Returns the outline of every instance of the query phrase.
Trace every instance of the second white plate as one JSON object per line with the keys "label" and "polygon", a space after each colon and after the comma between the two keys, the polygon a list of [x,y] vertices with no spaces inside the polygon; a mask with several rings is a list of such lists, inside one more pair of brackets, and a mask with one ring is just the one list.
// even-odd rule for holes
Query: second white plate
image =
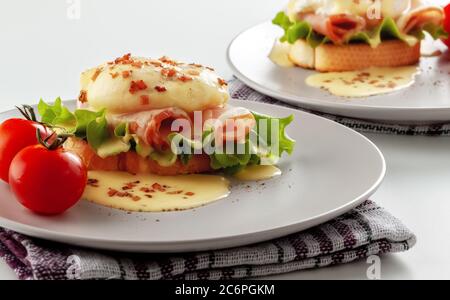
{"label": "second white plate", "polygon": [[448,52],[440,57],[422,58],[421,63],[422,73],[418,76],[415,84],[409,88],[394,93],[365,98],[346,99],[334,96],[325,91],[307,86],[305,80],[313,71],[297,68],[283,68],[275,65],[267,58],[275,40],[282,35],[282,30],[269,22],[265,22],[243,32],[233,40],[228,50],[228,61],[236,76],[247,85],[264,94],[289,103],[322,112],[363,119],[378,120],[393,123],[410,123],[414,124],[443,122],[450,121],[450,56]]}

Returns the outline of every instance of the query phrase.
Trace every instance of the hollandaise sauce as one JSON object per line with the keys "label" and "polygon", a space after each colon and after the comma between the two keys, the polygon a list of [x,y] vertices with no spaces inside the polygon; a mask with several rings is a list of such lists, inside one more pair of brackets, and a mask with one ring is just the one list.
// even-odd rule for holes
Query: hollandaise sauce
{"label": "hollandaise sauce", "polygon": [[364,70],[345,72],[318,73],[310,76],[306,79],[306,83],[310,86],[327,90],[333,95],[345,97],[364,97],[387,93],[403,89],[413,84],[416,76],[419,72],[418,66],[404,66],[406,67],[384,68],[371,68]]}
{"label": "hollandaise sauce", "polygon": [[163,176],[148,174],[134,175],[123,172],[90,171],[88,183],[83,198],[97,204],[112,208],[135,212],[156,212],[186,210],[205,205],[228,196],[230,192],[229,187],[229,181],[222,176],[210,175]]}
{"label": "hollandaise sauce", "polygon": [[269,59],[274,63],[279,66],[284,67],[294,67],[294,64],[289,57],[289,54],[292,47],[289,43],[285,42],[281,42],[278,40],[276,40],[270,54],[269,55]]}
{"label": "hollandaise sauce", "polygon": [[234,177],[239,180],[244,181],[255,181],[271,179],[271,178],[276,177],[281,175],[281,170],[276,167],[272,165],[251,165],[253,166],[249,166],[235,174]]}

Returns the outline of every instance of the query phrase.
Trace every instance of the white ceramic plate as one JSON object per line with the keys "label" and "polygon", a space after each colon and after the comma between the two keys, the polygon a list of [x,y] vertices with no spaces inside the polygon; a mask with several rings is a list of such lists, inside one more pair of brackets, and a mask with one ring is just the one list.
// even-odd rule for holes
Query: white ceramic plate
{"label": "white ceramic plate", "polygon": [[[22,207],[15,201],[7,185],[0,182],[0,225],[31,236],[76,245],[113,250],[141,252],[170,252],[193,251],[233,247],[272,239],[300,231],[327,221],[350,210],[371,196],[381,183],[385,173],[385,164],[383,156],[374,144],[360,134],[341,125],[317,116],[285,108],[252,102],[232,101],[232,105],[244,106],[257,112],[279,116],[295,115],[295,122],[289,127],[288,132],[297,142],[295,153],[291,156],[285,156],[279,166],[284,174],[280,177],[263,183],[234,183],[230,197],[204,207],[180,212],[156,213],[128,213],[99,206],[83,200],[62,216],[44,217],[33,214]],[[14,110],[0,114],[0,120],[19,115]],[[74,102],[69,104],[73,108]]]}
{"label": "white ceramic plate", "polygon": [[304,79],[315,71],[298,68],[282,68],[269,61],[268,56],[275,40],[282,35],[282,30],[268,22],[249,28],[235,38],[228,50],[228,58],[230,66],[237,77],[252,88],[262,93],[283,101],[296,105],[328,113],[364,119],[378,120],[403,123],[418,123],[450,121],[450,56],[448,52],[440,57],[422,58],[421,63],[422,74],[418,76],[415,84],[407,89],[389,94],[365,98],[356,98],[352,99],[336,97],[325,91],[307,86]]}

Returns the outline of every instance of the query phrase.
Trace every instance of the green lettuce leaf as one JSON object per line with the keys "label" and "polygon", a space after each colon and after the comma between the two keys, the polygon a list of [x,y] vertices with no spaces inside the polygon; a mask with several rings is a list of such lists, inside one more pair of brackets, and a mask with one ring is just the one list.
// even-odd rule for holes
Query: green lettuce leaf
{"label": "green lettuce leaf", "polygon": [[76,123],[75,135],[80,138],[86,138],[87,134],[87,128],[89,124],[98,118],[103,116],[105,114],[105,110],[102,110],[98,112],[94,112],[92,111],[79,109],[74,112],[74,113],[76,120],[77,125]]}
{"label": "green lettuce leaf", "polygon": [[[267,141],[267,146],[269,149],[272,145],[272,133],[273,127],[269,125],[272,124],[272,121],[278,122],[278,133],[274,134],[274,136],[276,135],[278,139],[278,144],[279,148],[278,151],[278,155],[281,156],[285,152],[292,155],[295,145],[295,141],[288,136],[286,132],[286,128],[294,119],[294,115],[284,118],[275,118],[253,112],[253,114],[257,123],[256,132],[263,140]],[[266,130],[263,130],[260,125],[262,120],[267,123]]]}
{"label": "green lettuce leaf", "polygon": [[281,42],[288,42],[291,44],[295,43],[297,40],[302,39],[306,40],[312,47],[316,47],[324,43],[329,39],[313,31],[312,26],[308,23],[303,21],[299,22],[291,22],[288,16],[283,12],[279,12],[275,18],[273,19],[272,23],[279,26],[283,29],[285,33],[280,39]]}
{"label": "green lettuce leaf", "polygon": [[[411,46],[414,46],[419,40],[423,38],[422,36],[414,35],[409,35],[401,33],[396,23],[392,18],[389,17],[384,19],[382,23],[378,26],[371,32],[366,31],[357,33],[350,37],[349,42],[364,42],[368,44],[374,48],[378,46],[383,40],[396,39],[400,40],[406,43]],[[419,32],[423,34],[422,31]]]}
{"label": "green lettuce leaf", "polygon": [[58,128],[72,134],[77,137],[83,139],[87,139],[88,143],[96,150],[98,150],[102,144],[106,142],[110,136],[108,129],[106,117],[106,109],[96,112],[80,109],[70,112],[68,108],[63,105],[61,99],[57,98],[52,105],[45,102],[41,99],[38,105],[38,111],[41,116],[41,122],[46,124],[49,126]]}
{"label": "green lettuce leaf", "polygon": [[196,150],[202,150],[203,144],[199,142],[187,138],[179,133],[172,133],[168,135],[168,139],[171,146],[171,151],[178,156],[183,165],[187,165],[194,154]]}
{"label": "green lettuce leaf", "polygon": [[108,140],[109,136],[108,126],[105,113],[103,113],[103,115],[93,120],[87,124],[86,129],[86,137],[88,142],[90,146],[96,150],[98,150],[102,144]]}
{"label": "green lettuce leaf", "polygon": [[[249,165],[259,163],[259,158],[256,154],[252,153],[251,149],[252,145],[248,138],[243,146],[244,152],[245,153],[239,154],[213,153],[210,157],[211,163],[211,167],[215,170],[222,169],[225,173],[229,174],[233,174],[239,171],[245,167]],[[235,144],[235,151],[237,147]],[[238,153],[237,151],[234,152]]]}
{"label": "green lettuce leaf", "polygon": [[44,123],[49,124],[56,127],[62,127],[69,132],[73,132],[75,129],[77,124],[75,116],[65,107],[62,104],[61,98],[58,97],[55,101],[53,105],[47,104],[41,98],[38,107],[38,111],[41,116],[41,121]]}

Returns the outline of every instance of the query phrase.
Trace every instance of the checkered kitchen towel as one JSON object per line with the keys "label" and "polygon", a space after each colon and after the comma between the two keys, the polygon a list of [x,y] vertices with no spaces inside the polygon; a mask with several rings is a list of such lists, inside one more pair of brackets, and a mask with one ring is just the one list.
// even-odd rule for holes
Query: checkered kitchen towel
{"label": "checkered kitchen towel", "polygon": [[347,263],[373,255],[405,251],[411,248],[416,242],[415,236],[397,219],[371,201],[367,201],[352,211],[327,223],[303,232],[268,242],[232,249],[178,255],[124,254],[86,250],[30,238],[4,229],[0,229],[0,256],[17,274],[20,279],[36,279],[40,280],[57,279],[204,279],[227,279],[250,278]]}
{"label": "checkered kitchen towel", "polygon": [[235,78],[229,82],[230,91],[232,98],[243,100],[247,100],[267,103],[279,105],[297,109],[311,113],[330,119],[360,132],[405,135],[438,136],[450,136],[450,123],[443,124],[423,125],[405,125],[385,124],[364,120],[349,118],[312,111],[294,106],[291,105],[262,94],[247,86],[238,79]]}

